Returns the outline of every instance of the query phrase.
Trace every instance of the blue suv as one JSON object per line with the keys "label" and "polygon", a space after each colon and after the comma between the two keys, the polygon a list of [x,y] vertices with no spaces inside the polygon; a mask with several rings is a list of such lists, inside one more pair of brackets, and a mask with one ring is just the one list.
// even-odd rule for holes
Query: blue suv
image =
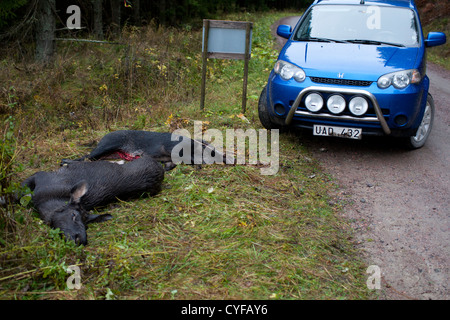
{"label": "blue suv", "polygon": [[426,48],[446,43],[445,33],[431,32],[424,38],[417,9],[413,0],[370,1],[358,0],[316,0],[302,16],[294,29],[286,25],[279,25],[277,35],[288,39],[279,56],[259,99],[258,111],[261,124],[268,129],[283,128],[293,126],[312,129],[314,135],[331,136],[359,139],[365,135],[386,135],[403,138],[409,148],[416,149],[424,145],[431,131],[435,109],[432,96],[428,93],[430,82],[426,74]]}

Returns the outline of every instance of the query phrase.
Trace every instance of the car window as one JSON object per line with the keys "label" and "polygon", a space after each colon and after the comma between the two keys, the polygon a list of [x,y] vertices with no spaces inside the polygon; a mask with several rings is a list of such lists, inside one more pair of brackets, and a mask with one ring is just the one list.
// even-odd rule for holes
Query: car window
{"label": "car window", "polygon": [[325,41],[329,40],[342,41],[366,41],[366,44],[381,44],[388,43],[397,44],[401,46],[417,46],[419,42],[418,24],[413,10],[406,8],[385,7],[381,6],[349,5],[318,5],[313,7],[307,13],[295,33],[293,40],[302,41]]}

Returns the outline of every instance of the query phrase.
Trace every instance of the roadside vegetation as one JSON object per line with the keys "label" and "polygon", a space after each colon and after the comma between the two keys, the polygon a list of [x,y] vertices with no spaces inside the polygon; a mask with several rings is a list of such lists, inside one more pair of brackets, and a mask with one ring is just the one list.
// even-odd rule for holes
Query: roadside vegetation
{"label": "roadside vegetation", "polygon": [[[280,134],[280,171],[274,176],[262,176],[258,165],[212,165],[199,168],[182,164],[166,174],[162,192],[155,197],[117,203],[98,210],[114,215],[112,220],[88,228],[88,245],[80,248],[61,238],[58,232],[43,224],[27,199],[14,203],[13,196],[22,180],[37,171],[57,169],[62,158],[74,158],[87,153],[104,134],[113,130],[132,129],[167,131],[184,128],[192,132],[195,121],[202,121],[205,129],[261,128],[257,113],[257,100],[277,57],[270,31],[270,25],[284,16],[299,14],[295,12],[272,12],[251,14],[243,13],[223,17],[230,20],[252,21],[254,25],[252,49],[249,71],[247,113],[241,114],[243,61],[209,60],[205,110],[200,112],[201,52],[201,30],[187,26],[178,29],[151,25],[142,28],[128,27],[124,29],[120,44],[59,42],[57,55],[52,65],[43,68],[15,57],[7,57],[0,61],[0,114],[2,123],[1,168],[1,186],[5,204],[0,207],[0,299],[368,299],[374,296],[366,287],[367,269],[353,245],[351,230],[340,216],[343,203],[332,196],[338,187],[302,145],[301,132]],[[81,290],[67,289],[67,267],[74,265],[81,269]]]}
{"label": "roadside vegetation", "polygon": [[447,42],[443,45],[437,47],[429,48],[427,53],[428,55],[428,61],[435,63],[441,66],[447,70],[450,70],[450,42],[449,38],[450,32],[450,19],[447,15],[447,17],[435,19],[428,24],[424,26],[424,36],[426,37],[429,32],[433,31],[437,31],[446,33],[447,37]]}
{"label": "roadside vegetation", "polygon": [[427,54],[428,61],[438,64],[448,70],[450,70],[450,43],[449,39],[450,31],[450,3],[447,1],[431,0],[416,0],[415,2],[419,9],[424,36],[426,37],[429,32],[433,31],[444,32],[447,36],[447,40],[446,44],[428,49]]}

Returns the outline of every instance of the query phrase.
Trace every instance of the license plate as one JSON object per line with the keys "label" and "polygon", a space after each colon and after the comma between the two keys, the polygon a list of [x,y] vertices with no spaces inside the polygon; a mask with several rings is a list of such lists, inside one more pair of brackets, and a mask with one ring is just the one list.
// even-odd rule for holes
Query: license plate
{"label": "license plate", "polygon": [[361,139],[362,129],[358,128],[337,127],[333,126],[315,125],[314,124],[313,131],[313,135],[320,136],[331,136],[344,138],[355,139]]}

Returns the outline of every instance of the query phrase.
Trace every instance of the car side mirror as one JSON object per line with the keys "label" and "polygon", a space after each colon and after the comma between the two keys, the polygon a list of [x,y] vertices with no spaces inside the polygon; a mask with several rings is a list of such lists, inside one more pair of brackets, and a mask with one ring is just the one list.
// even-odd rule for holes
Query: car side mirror
{"label": "car side mirror", "polygon": [[430,34],[429,32],[426,40],[425,38],[425,43],[426,47],[429,47],[438,46],[446,43],[446,37],[445,33],[439,32],[430,32]]}
{"label": "car side mirror", "polygon": [[277,29],[277,35],[284,38],[289,39],[292,34],[292,27],[289,25],[279,25]]}

